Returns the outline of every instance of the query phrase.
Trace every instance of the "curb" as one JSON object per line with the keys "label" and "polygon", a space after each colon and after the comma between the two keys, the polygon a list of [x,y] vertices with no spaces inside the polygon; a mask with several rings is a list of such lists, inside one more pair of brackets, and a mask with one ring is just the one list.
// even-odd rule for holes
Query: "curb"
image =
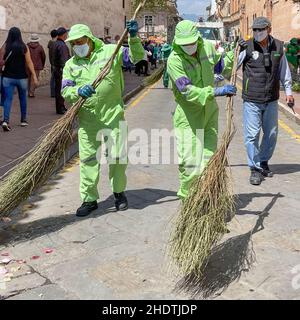
{"label": "curb", "polygon": [[[279,100],[279,104],[278,102],[279,107],[279,111],[285,115],[288,119],[294,122],[299,125],[300,125],[300,115],[298,113],[294,114],[290,108],[284,104]],[[239,74],[237,77],[238,78],[241,83],[243,79],[242,78]]]}
{"label": "curb", "polygon": [[279,100],[279,110],[290,120],[294,122],[299,125],[300,125],[300,115],[296,113],[296,114],[293,113],[289,107],[285,105],[281,102]]}

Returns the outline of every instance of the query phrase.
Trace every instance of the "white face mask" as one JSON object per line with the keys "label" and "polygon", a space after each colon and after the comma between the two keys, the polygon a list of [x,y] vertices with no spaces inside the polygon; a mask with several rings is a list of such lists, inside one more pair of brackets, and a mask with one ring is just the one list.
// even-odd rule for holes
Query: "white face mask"
{"label": "white face mask", "polygon": [[268,31],[266,30],[262,31],[255,31],[254,34],[254,38],[257,42],[261,42],[266,39],[268,35]]}
{"label": "white face mask", "polygon": [[195,54],[197,50],[198,44],[197,42],[196,44],[184,46],[181,46],[182,49],[186,54],[191,55]]}
{"label": "white face mask", "polygon": [[90,48],[88,44],[86,43],[87,44],[79,45],[75,45],[74,44],[73,49],[75,53],[78,57],[83,58],[87,56],[89,52]]}

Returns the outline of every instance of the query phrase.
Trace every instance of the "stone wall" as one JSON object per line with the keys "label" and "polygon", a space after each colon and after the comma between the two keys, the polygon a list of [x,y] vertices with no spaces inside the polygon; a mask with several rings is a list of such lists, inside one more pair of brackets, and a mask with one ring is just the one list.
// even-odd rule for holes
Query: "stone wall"
{"label": "stone wall", "polygon": [[300,8],[299,4],[294,4],[292,0],[276,0],[278,1],[273,1],[272,18],[273,31],[273,35],[279,39],[285,41],[289,41],[291,38],[296,37],[300,38]]}
{"label": "stone wall", "polygon": [[241,1],[245,4],[245,13],[242,17],[241,22],[241,28],[244,38],[247,34],[252,35],[251,28],[253,22],[253,18],[260,16],[267,16],[272,22],[272,32],[273,36],[283,41],[289,41],[293,37],[300,37],[300,5],[295,3],[291,0],[273,0],[271,7],[271,2],[267,0],[245,0]]}
{"label": "stone wall", "polygon": [[147,10],[143,10],[141,14],[139,15],[137,20],[140,28],[139,29],[140,34],[144,37],[147,37],[147,28],[145,25],[145,16],[152,16],[153,18],[153,27],[150,26],[148,30],[149,32],[149,36],[153,35],[160,35],[165,36],[167,35],[168,19],[168,15],[166,12],[160,11],[152,12]]}
{"label": "stone wall", "polygon": [[[65,1],[57,0],[0,0],[0,41],[1,45],[5,41],[8,31],[11,27],[16,26],[20,28],[22,32],[24,42],[27,42],[31,33],[38,33],[41,39],[41,43],[45,49],[47,54],[47,44],[50,38],[49,34],[51,30],[63,26],[69,29],[73,24],[80,23],[84,23],[90,26],[94,34],[99,37],[104,37],[104,32],[105,28],[109,28],[109,34],[113,39],[117,34],[121,35],[124,29],[125,13],[122,0],[63,0]],[[50,68],[48,58],[47,61],[47,66],[41,77],[41,84],[46,84],[49,80],[49,72]],[[127,13],[131,10],[128,8],[130,0],[126,0]]]}

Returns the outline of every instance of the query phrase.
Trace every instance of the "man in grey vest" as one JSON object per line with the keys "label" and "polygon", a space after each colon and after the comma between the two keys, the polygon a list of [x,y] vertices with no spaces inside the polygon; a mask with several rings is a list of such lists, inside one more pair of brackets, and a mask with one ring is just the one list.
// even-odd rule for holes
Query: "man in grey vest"
{"label": "man in grey vest", "polygon": [[[244,136],[248,157],[248,164],[251,170],[250,183],[253,185],[260,185],[264,178],[262,177],[273,177],[273,174],[269,167],[269,162],[274,152],[276,146],[278,133],[278,102],[280,95],[280,81],[285,89],[287,103],[293,103],[294,99],[292,95],[292,79],[290,70],[284,52],[283,42],[276,39],[271,36],[271,23],[266,17],[260,17],[255,19],[252,26],[254,38],[247,41],[240,39],[239,44],[242,49],[239,61],[239,66],[243,66],[243,100]],[[264,134],[260,146],[259,141],[261,129]]]}

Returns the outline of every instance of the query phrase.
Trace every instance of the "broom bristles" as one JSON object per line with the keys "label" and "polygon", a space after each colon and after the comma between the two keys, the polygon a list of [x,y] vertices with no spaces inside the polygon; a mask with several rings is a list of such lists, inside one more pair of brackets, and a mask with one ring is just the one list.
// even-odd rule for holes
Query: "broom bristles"
{"label": "broom bristles", "polygon": [[[190,189],[189,196],[183,202],[181,210],[175,223],[175,227],[171,235],[169,250],[171,256],[181,272],[186,276],[192,274],[195,276],[201,277],[204,268],[208,262],[208,259],[212,249],[220,240],[227,231],[226,222],[227,214],[234,212],[235,202],[232,189],[232,179],[230,170],[227,170],[228,163],[227,150],[235,134],[235,129],[233,121],[233,98],[229,97],[227,103],[227,118],[226,129],[223,135],[221,144],[200,176],[194,179]],[[236,50],[232,78],[232,84],[236,83],[237,62],[240,50]]]}

